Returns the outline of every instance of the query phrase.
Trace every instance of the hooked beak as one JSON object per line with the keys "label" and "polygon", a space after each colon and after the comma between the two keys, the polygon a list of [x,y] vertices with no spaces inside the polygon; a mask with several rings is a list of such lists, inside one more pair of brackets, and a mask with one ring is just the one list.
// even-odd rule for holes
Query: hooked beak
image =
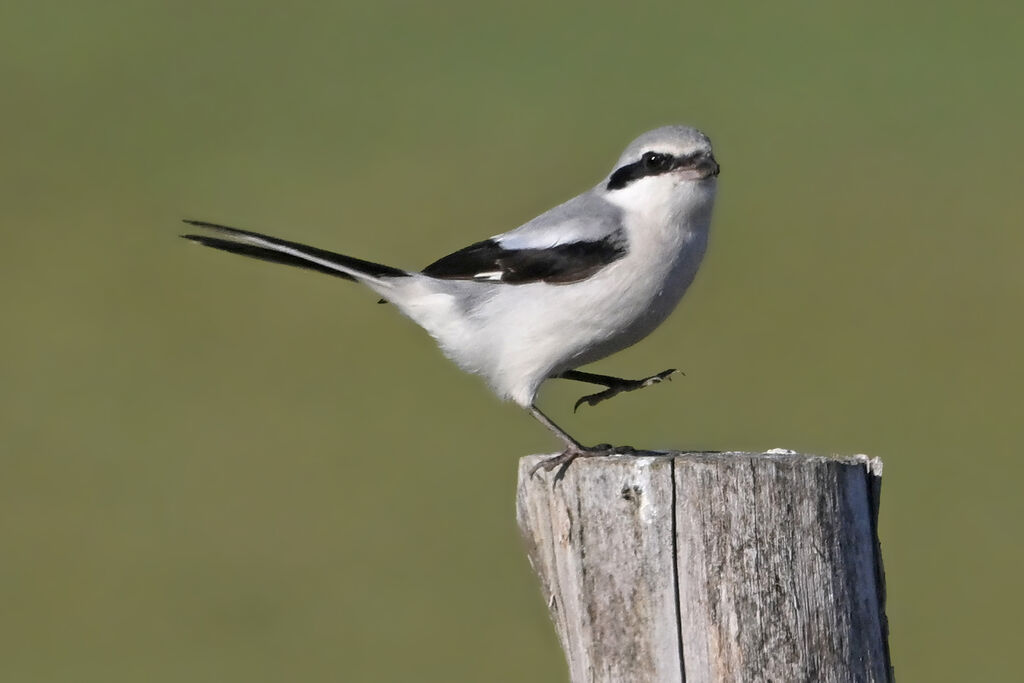
{"label": "hooked beak", "polygon": [[701,174],[702,179],[710,177],[717,177],[720,172],[720,167],[713,155],[709,154],[699,160],[695,166],[695,167]]}
{"label": "hooked beak", "polygon": [[709,152],[700,152],[680,160],[679,161],[678,171],[682,178],[689,180],[704,180],[710,178],[717,177],[720,172],[720,167],[713,155]]}

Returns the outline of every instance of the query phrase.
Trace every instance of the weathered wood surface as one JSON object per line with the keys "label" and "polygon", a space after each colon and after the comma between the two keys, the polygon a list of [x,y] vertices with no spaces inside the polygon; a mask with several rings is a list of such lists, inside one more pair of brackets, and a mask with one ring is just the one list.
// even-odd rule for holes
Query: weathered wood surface
{"label": "weathered wood surface", "polygon": [[884,578],[876,532],[881,461],[864,458],[832,459],[791,454],[724,453],[621,456],[576,460],[556,482],[557,472],[528,474],[543,455],[520,459],[517,503],[519,524],[566,657],[572,682],[638,682],[799,681],[874,682],[891,680],[884,601]]}

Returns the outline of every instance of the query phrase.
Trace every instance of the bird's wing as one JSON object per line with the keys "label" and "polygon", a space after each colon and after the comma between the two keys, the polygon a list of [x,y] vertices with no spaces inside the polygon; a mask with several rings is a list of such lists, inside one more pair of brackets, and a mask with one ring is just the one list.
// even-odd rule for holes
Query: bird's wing
{"label": "bird's wing", "polygon": [[523,284],[541,281],[556,284],[572,283],[585,279],[626,254],[627,242],[618,209],[597,197],[585,194],[557,207],[514,230],[471,245],[444,257],[427,266],[422,272],[434,278],[488,281],[510,284]]}

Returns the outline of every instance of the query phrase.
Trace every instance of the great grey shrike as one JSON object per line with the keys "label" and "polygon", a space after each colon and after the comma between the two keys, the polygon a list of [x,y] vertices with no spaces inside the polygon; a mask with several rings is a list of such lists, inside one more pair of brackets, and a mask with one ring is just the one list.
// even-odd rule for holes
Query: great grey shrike
{"label": "great grey shrike", "polygon": [[630,447],[584,446],[535,407],[539,387],[548,378],[563,378],[604,386],[605,390],[578,400],[590,406],[620,393],[645,387],[670,377],[672,369],[636,381],[578,371],[579,367],[620,351],[647,336],[671,313],[694,278],[706,248],[719,170],[708,137],[692,127],[668,126],[645,133],[628,145],[610,174],[596,186],[511,231],[483,240],[446,256],[419,271],[396,268],[252,232],[201,221],[184,221],[213,233],[182,235],[199,244],[268,261],[306,268],[364,284],[425,329],[436,340],[444,354],[464,370],[483,376],[500,398],[509,399],[526,409],[565,444],[564,452],[540,463],[547,471],[578,457],[628,452]]}

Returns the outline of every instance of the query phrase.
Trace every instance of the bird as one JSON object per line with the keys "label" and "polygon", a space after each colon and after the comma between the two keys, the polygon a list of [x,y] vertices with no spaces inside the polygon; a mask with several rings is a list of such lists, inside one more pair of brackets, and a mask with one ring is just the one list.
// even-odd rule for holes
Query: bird
{"label": "bird", "polygon": [[309,269],[363,284],[429,333],[445,355],[464,371],[482,376],[497,395],[525,409],[563,443],[563,451],[542,461],[533,469],[566,468],[577,458],[634,452],[630,446],[584,446],[535,405],[539,387],[548,379],[561,378],[602,386],[605,390],[581,398],[574,406],[589,405],[670,379],[674,368],[635,381],[577,369],[636,344],[666,320],[693,281],[706,250],[720,169],[709,138],[697,128],[672,124],[641,134],[626,147],[610,172],[593,187],[512,230],[472,244],[439,259],[419,271],[385,265],[243,229],[187,218],[184,222],[205,231],[180,236],[204,246],[272,262]]}

